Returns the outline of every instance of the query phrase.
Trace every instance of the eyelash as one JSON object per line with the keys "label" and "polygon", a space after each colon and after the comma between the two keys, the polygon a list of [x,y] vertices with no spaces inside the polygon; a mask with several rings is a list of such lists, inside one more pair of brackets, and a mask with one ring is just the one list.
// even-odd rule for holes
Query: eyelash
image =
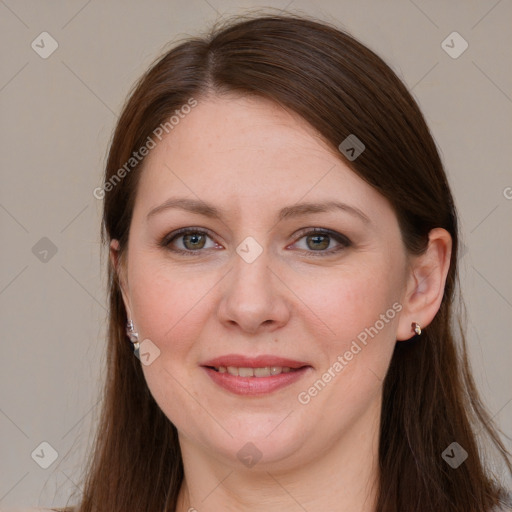
{"label": "eyelash", "polygon": [[[323,228],[306,228],[310,231],[301,231],[297,241],[309,235],[321,235],[328,236],[336,240],[342,246],[337,248],[323,251],[301,250],[315,257],[325,257],[331,255],[349,247],[352,245],[351,241],[345,236],[339,233]],[[182,254],[189,256],[200,256],[203,251],[205,250],[199,249],[195,251],[172,248],[169,246],[172,242],[184,235],[191,234],[207,235],[209,238],[213,239],[211,233],[203,228],[182,228],[167,235],[160,241],[159,245],[164,248],[175,253]]]}

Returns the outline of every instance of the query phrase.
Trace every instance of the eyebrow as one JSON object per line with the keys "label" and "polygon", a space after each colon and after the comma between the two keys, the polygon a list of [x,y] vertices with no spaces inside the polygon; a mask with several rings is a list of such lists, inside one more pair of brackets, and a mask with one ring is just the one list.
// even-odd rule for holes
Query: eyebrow
{"label": "eyebrow", "polygon": [[[278,221],[297,216],[305,215],[313,213],[321,213],[336,210],[341,210],[352,215],[357,217],[366,224],[371,224],[370,220],[359,208],[337,201],[328,201],[324,202],[307,202],[293,205],[282,208],[278,213],[277,217]],[[208,217],[221,220],[226,215],[224,211],[208,203],[198,200],[186,198],[170,198],[160,205],[149,211],[146,218],[148,220],[155,215],[163,211],[171,209],[180,209]]]}

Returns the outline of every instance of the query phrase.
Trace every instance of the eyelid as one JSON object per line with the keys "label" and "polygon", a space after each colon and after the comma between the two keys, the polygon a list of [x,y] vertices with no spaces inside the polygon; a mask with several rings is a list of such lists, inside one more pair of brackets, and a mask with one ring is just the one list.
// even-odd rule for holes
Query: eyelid
{"label": "eyelid", "polygon": [[331,236],[332,238],[339,239],[347,244],[351,244],[352,243],[349,238],[345,235],[336,231],[327,228],[311,227],[307,227],[309,228],[304,228],[295,233],[294,236],[298,236],[301,238],[306,235],[315,233],[320,234],[325,234]]}

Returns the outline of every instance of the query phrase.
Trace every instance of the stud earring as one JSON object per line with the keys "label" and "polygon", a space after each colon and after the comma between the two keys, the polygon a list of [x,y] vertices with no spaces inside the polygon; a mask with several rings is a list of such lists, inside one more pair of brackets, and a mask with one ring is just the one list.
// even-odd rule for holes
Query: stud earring
{"label": "stud earring", "polygon": [[416,322],[412,322],[412,328],[416,334],[417,335],[421,335],[422,330],[421,329],[420,325]]}
{"label": "stud earring", "polygon": [[126,328],[126,333],[128,337],[132,343],[134,352],[139,350],[139,337],[137,332],[135,332],[134,325],[132,320],[128,320]]}

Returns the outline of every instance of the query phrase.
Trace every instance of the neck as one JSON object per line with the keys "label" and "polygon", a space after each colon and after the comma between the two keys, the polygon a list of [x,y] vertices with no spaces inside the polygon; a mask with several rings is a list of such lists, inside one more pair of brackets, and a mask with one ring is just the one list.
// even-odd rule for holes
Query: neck
{"label": "neck", "polygon": [[378,454],[380,401],[328,445],[323,453],[317,455],[314,459],[308,458],[290,468],[266,466],[239,469],[241,465],[220,460],[180,435],[180,443],[182,450],[185,476],[180,490],[176,512],[216,512],[220,510],[227,512],[266,512],[273,509],[282,512],[296,512],[301,509],[311,511],[316,510],[374,512],[376,495],[378,488]]}

